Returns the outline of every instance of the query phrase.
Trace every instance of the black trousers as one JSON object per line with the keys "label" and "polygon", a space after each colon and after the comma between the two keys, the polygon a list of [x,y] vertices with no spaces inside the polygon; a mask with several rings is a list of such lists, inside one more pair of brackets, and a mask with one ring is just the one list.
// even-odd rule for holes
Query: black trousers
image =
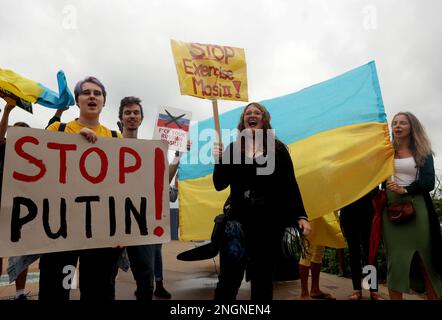
{"label": "black trousers", "polygon": [[225,242],[221,245],[220,252],[220,271],[214,299],[220,302],[229,302],[235,300],[245,274],[246,272],[246,279],[251,281],[251,300],[256,301],[267,302],[273,300],[273,275],[275,267],[276,258],[280,250],[283,232],[282,230],[275,232],[269,232],[269,228],[262,225],[257,225],[245,230],[245,234],[246,254],[241,260],[232,260],[227,253],[227,246]]}
{"label": "black trousers", "polygon": [[143,302],[152,300],[153,293],[154,287],[154,259],[155,261],[154,253],[155,245],[140,245],[136,246],[128,246],[127,251],[129,259],[132,272],[137,285],[136,294],[136,299]]}
{"label": "black trousers", "polygon": [[115,275],[118,269],[118,260],[122,250],[123,249],[105,248],[49,253],[43,254],[40,259],[39,300],[46,301],[64,301],[69,300],[70,287],[65,288],[66,283],[65,278],[69,275],[64,266],[76,266],[78,259],[80,260],[79,273],[80,300],[89,301],[108,301],[115,300]]}
{"label": "black trousers", "polygon": [[[348,244],[350,259],[350,265],[352,277],[353,290],[361,290],[362,272],[362,263],[364,265],[368,264],[369,247],[370,243],[371,227],[374,212],[370,195],[367,195],[357,201],[341,209],[340,216],[340,221],[343,232]],[[369,291],[377,291],[377,289],[372,289]]]}

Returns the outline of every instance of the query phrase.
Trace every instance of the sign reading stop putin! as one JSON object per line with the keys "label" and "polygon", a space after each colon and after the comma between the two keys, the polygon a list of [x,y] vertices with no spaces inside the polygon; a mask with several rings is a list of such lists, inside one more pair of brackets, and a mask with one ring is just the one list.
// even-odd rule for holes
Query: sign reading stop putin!
{"label": "sign reading stop putin!", "polygon": [[36,129],[12,127],[8,131],[4,167],[0,217],[0,256],[11,256],[81,249],[170,242],[170,220],[168,186],[167,142],[138,139],[120,139],[99,137],[95,144],[88,143],[80,134],[70,134]]}
{"label": "sign reading stop putin!", "polygon": [[171,44],[180,85],[181,94],[193,96],[206,99],[220,99],[227,100],[248,101],[248,92],[246,63],[244,49],[226,46],[196,43],[187,43],[174,40],[171,40]]}

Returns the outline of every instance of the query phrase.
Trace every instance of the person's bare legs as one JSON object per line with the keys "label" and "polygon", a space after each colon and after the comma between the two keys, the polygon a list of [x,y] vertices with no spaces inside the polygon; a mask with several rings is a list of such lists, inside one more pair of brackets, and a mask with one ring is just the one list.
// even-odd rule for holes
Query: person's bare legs
{"label": "person's bare legs", "polygon": [[308,281],[310,269],[310,267],[302,265],[299,265],[299,271],[301,283],[301,293],[300,298],[303,300],[310,299],[310,297],[308,287]]}
{"label": "person's bare legs", "polygon": [[26,300],[28,299],[25,292],[26,280],[27,278],[28,268],[26,268],[19,274],[15,281],[16,292],[15,296],[15,300]]}
{"label": "person's bare legs", "polygon": [[311,297],[314,298],[316,297],[322,299],[334,299],[334,297],[329,294],[324,292],[320,290],[319,284],[321,268],[321,263],[317,263],[311,262],[310,266],[312,277],[311,287],[310,294]]}
{"label": "person's bare legs", "polygon": [[316,264],[318,263],[311,262],[310,269],[311,267],[311,273],[312,277],[310,294],[314,296],[321,293],[321,291],[319,287],[319,283],[320,275],[321,264]]}
{"label": "person's bare legs", "polygon": [[26,281],[28,272],[28,268],[26,268],[19,274],[15,281],[16,291],[20,290],[24,290],[26,285]]}

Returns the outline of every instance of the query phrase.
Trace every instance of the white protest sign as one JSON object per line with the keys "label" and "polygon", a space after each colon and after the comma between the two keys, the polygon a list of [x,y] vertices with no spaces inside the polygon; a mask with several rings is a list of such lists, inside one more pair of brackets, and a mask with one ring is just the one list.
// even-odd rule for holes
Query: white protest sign
{"label": "white protest sign", "polygon": [[161,107],[159,110],[155,126],[153,138],[154,139],[167,141],[171,150],[177,150],[183,152],[187,151],[187,139],[191,117],[191,112],[184,110],[168,107]]}
{"label": "white protest sign", "polygon": [[6,148],[0,216],[0,256],[10,256],[80,249],[170,242],[170,222],[168,188],[167,144],[162,141],[151,141],[139,139],[120,139],[99,137],[95,144],[88,143],[81,135],[24,128],[13,127],[8,129],[8,136]]}

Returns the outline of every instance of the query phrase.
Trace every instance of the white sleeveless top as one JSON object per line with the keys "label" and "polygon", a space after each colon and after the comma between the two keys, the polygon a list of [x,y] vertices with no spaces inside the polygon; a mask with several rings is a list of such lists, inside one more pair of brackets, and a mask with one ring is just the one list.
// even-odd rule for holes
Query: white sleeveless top
{"label": "white sleeveless top", "polygon": [[416,163],[413,157],[407,157],[409,158],[394,159],[395,170],[395,174],[394,178],[399,186],[408,186],[416,180],[417,170]]}

